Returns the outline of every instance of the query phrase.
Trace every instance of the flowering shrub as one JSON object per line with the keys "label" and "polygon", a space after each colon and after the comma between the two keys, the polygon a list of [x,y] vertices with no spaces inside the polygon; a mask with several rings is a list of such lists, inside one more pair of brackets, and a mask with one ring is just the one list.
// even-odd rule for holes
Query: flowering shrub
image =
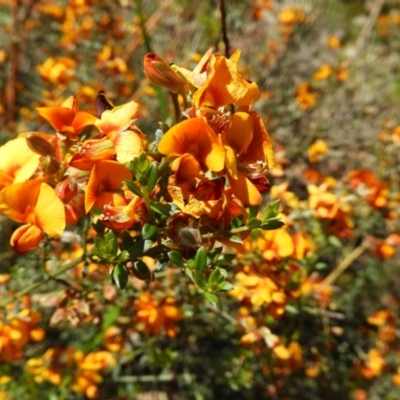
{"label": "flowering shrub", "polygon": [[[398,249],[400,244],[398,158],[400,132],[398,115],[398,6],[392,2],[338,2],[328,7],[320,2],[263,1],[237,2],[216,14],[213,3],[179,0],[166,2],[67,0],[26,2],[0,1],[0,81],[0,371],[0,398],[143,399],[183,398],[284,399],[398,399],[400,391],[398,328]],[[205,50],[213,42],[218,50]]]}

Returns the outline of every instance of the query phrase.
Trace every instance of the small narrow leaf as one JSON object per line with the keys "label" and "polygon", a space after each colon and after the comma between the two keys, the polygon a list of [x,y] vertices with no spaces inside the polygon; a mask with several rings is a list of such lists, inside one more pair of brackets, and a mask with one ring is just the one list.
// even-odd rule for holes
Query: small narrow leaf
{"label": "small narrow leaf", "polygon": [[184,267],[184,261],[182,255],[177,251],[173,250],[168,253],[168,255],[170,260],[179,267],[182,268]]}
{"label": "small narrow leaf", "polygon": [[158,177],[158,168],[156,164],[157,163],[152,163],[149,170],[148,174],[148,178],[147,189],[149,192],[153,190],[156,184]]}
{"label": "small narrow leaf", "polygon": [[118,247],[117,238],[115,234],[111,231],[110,231],[106,234],[105,239],[105,245],[107,254],[112,256],[116,256],[118,251]]}
{"label": "small narrow leaf", "polygon": [[205,292],[204,295],[206,299],[215,305],[217,305],[219,301],[218,297],[214,294],[209,292]]}
{"label": "small narrow leaf", "polygon": [[142,260],[136,260],[133,264],[133,268],[132,270],[134,274],[138,279],[148,281],[154,280],[154,276],[153,274],[147,266]]}
{"label": "small narrow leaf", "polygon": [[134,182],[129,180],[125,180],[124,182],[128,189],[136,195],[142,198],[143,198],[143,194],[141,190]]}
{"label": "small narrow leaf", "polygon": [[285,225],[284,222],[283,222],[279,220],[274,220],[262,224],[260,227],[263,230],[274,230],[279,228]]}
{"label": "small narrow leaf", "polygon": [[264,210],[262,220],[264,222],[268,221],[270,219],[274,218],[278,216],[280,211],[280,200],[276,200],[274,201],[268,205],[268,207]]}
{"label": "small narrow leaf", "polygon": [[112,278],[115,283],[118,287],[118,288],[123,289],[125,288],[128,282],[128,271],[124,265],[119,263],[114,266],[114,268],[112,274]]}
{"label": "small narrow leaf", "polygon": [[145,223],[142,229],[142,235],[143,239],[151,239],[155,234],[157,230],[156,226],[153,225],[149,223]]}
{"label": "small narrow leaf", "polygon": [[262,221],[256,218],[252,218],[247,221],[246,226],[250,228],[251,229],[259,228],[262,223]]}
{"label": "small narrow leaf", "polygon": [[204,248],[201,247],[197,252],[194,261],[194,269],[196,269],[198,271],[202,272],[206,269],[207,265],[207,254],[204,249]]}
{"label": "small narrow leaf", "polygon": [[259,206],[251,206],[253,207],[249,207],[248,218],[251,219],[256,218],[258,214],[259,210]]}
{"label": "small narrow leaf", "polygon": [[131,258],[136,258],[140,257],[145,253],[152,247],[153,243],[151,240],[143,240],[145,241],[140,241],[134,244],[133,246],[128,249],[129,254]]}
{"label": "small narrow leaf", "polygon": [[150,206],[151,209],[156,212],[162,215],[167,216],[171,216],[176,209],[176,207],[170,203],[165,203],[167,204],[162,203],[152,202]]}

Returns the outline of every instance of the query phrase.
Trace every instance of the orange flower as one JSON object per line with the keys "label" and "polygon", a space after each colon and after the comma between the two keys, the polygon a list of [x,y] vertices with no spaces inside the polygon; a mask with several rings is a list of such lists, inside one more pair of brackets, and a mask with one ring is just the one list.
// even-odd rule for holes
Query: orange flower
{"label": "orange flower", "polygon": [[249,113],[239,112],[232,115],[231,123],[221,137],[225,150],[225,163],[231,188],[235,196],[245,204],[254,205],[259,205],[261,198],[259,191],[252,182],[247,178],[256,179],[264,176],[264,171],[272,167],[273,161],[273,155],[271,142],[261,118],[254,112]]}
{"label": "orange flower", "polygon": [[256,241],[248,241],[245,243],[247,251],[252,251],[256,249],[261,250],[261,254],[263,259],[267,262],[273,263],[279,261],[283,258],[289,257],[293,255],[295,249],[292,237],[287,232],[283,227],[278,229],[269,231],[262,231]]}
{"label": "orange flower", "polygon": [[42,77],[48,81],[54,84],[64,84],[70,81],[75,77],[75,73],[74,69],[76,66],[76,62],[72,59],[68,57],[50,57],[42,64],[37,66],[37,70]]}
{"label": "orange flower", "polygon": [[153,298],[151,294],[142,292],[136,302],[135,307],[137,311],[136,316],[139,322],[138,329],[146,333],[154,335],[159,335],[163,329],[171,337],[176,336],[177,331],[176,322],[180,321],[183,317],[182,313],[176,305],[175,301],[171,296],[158,301]]}
{"label": "orange flower", "polygon": [[95,124],[102,134],[105,134],[112,142],[117,156],[117,160],[121,163],[125,163],[133,160],[134,157],[143,153],[147,142],[146,138],[134,124],[134,121],[138,118],[140,108],[137,102],[132,101],[117,107],[115,107],[110,110],[106,110],[101,114],[101,118],[97,120]]}
{"label": "orange flower", "polygon": [[288,7],[283,9],[280,13],[278,17],[279,23],[283,24],[284,25],[291,25],[299,23],[304,23],[306,19],[305,13],[304,12],[301,8],[293,6],[294,7]]}
{"label": "orange flower", "polygon": [[97,121],[95,117],[88,113],[80,111],[75,96],[71,96],[66,100],[64,101],[60,107],[45,107],[37,108],[39,115],[46,119],[57,132],[57,136],[62,140],[68,138],[72,140],[77,140],[80,133],[86,126],[92,125]]}
{"label": "orange flower", "polygon": [[132,173],[124,165],[119,163],[120,162],[105,160],[107,161],[99,161],[94,167],[91,173],[87,186],[85,194],[85,206],[86,212],[89,212],[96,203],[100,207],[111,202],[116,206],[120,205],[125,206],[126,202],[124,198],[116,193],[122,189],[123,181],[132,179]]}
{"label": "orange flower", "polygon": [[0,213],[17,222],[26,223],[15,231],[11,238],[11,244],[18,253],[23,254],[38,247],[44,232],[51,238],[56,238],[60,237],[65,227],[65,214],[63,204],[54,191],[49,185],[38,180],[33,180],[8,186],[0,192]]}
{"label": "orange flower", "polygon": [[324,64],[314,73],[313,78],[317,80],[323,80],[328,78],[333,72],[333,71],[332,67],[328,64]]}
{"label": "orange flower", "polygon": [[328,147],[325,141],[319,139],[309,146],[308,151],[308,155],[310,163],[314,163],[320,161],[322,155],[327,153],[328,151]]}
{"label": "orange flower", "polygon": [[[159,152],[168,156],[181,156],[189,154],[194,156],[192,162],[202,163],[201,167],[206,166],[209,170],[218,172],[222,170],[224,166],[224,149],[220,144],[215,133],[202,118],[193,118],[181,122],[170,129],[162,138],[158,147]],[[196,170],[200,170],[200,166],[193,166]]]}
{"label": "orange flower", "polygon": [[307,83],[303,83],[297,87],[296,94],[296,100],[299,105],[300,109],[304,111],[312,107],[316,104],[316,95],[314,91],[312,89],[311,85]]}
{"label": "orange flower", "polygon": [[0,190],[9,185],[27,180],[35,173],[39,165],[40,155],[33,152],[28,146],[25,137],[20,137],[10,141],[0,147]]}
{"label": "orange flower", "polygon": [[170,176],[168,184],[168,191],[176,205],[186,214],[192,215],[193,217],[198,218],[203,215],[207,215],[213,218],[218,218],[226,205],[227,200],[224,194],[224,180],[223,178],[211,180],[205,179],[199,182],[193,182],[177,183],[176,176]]}
{"label": "orange flower", "polygon": [[372,172],[362,169],[352,171],[348,174],[348,178],[352,187],[357,187],[361,185],[367,188],[369,191],[366,197],[369,203],[376,208],[382,208],[387,206],[388,202],[387,198],[389,194],[389,186],[386,182],[378,180]]}
{"label": "orange flower", "polygon": [[276,303],[280,305],[286,303],[286,295],[278,285],[269,277],[262,277],[254,275],[248,275],[242,272],[238,272],[235,276],[236,281],[234,289],[228,293],[240,301],[246,298],[250,299],[252,305],[258,307],[264,304]]}
{"label": "orange flower", "polygon": [[193,95],[193,103],[195,107],[205,106],[217,108],[231,104],[242,106],[248,106],[254,103],[260,97],[259,89],[256,83],[245,80],[237,71],[237,63],[240,57],[240,52],[237,51],[228,59],[219,53],[211,55],[207,67],[207,78],[205,81]]}

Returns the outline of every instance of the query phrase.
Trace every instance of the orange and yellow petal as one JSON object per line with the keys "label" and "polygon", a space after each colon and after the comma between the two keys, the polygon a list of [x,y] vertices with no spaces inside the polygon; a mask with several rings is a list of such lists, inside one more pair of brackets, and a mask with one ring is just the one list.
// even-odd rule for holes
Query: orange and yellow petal
{"label": "orange and yellow petal", "polygon": [[227,59],[222,54],[212,54],[210,60],[210,73],[205,83],[193,94],[193,104],[197,107],[204,106],[219,107],[231,104],[242,106],[252,105],[260,96],[259,88],[256,83],[247,81],[237,72],[237,63],[240,53],[231,60]]}
{"label": "orange and yellow petal", "polygon": [[208,125],[202,118],[193,118],[181,122],[173,127],[164,135],[159,144],[158,149],[160,153],[171,156],[179,156],[188,153],[192,154],[200,161],[207,166],[210,170],[218,172],[222,170],[224,166],[224,150],[213,130]]}
{"label": "orange and yellow petal", "polygon": [[253,206],[260,204],[261,200],[261,196],[258,190],[248,178],[242,173],[238,171],[237,175],[237,179],[233,179],[229,174],[228,176],[229,182],[232,189],[233,194],[241,201],[245,204]]}
{"label": "orange and yellow petal", "polygon": [[70,127],[75,117],[75,111],[68,108],[62,107],[42,107],[36,109],[38,113],[50,123],[53,128],[59,132],[63,132],[66,127]]}
{"label": "orange and yellow petal", "polygon": [[107,161],[99,161],[94,167],[88,182],[85,195],[85,206],[86,212],[89,212],[95,203],[100,194],[106,191],[111,192],[122,188],[124,180],[128,180],[132,179],[132,174],[128,168],[118,162],[106,160]]}
{"label": "orange and yellow petal", "polygon": [[113,139],[113,143],[117,157],[117,160],[121,163],[126,163],[132,161],[136,157],[143,153],[145,149],[146,141],[145,136],[141,133],[130,130],[126,131],[117,133]]}
{"label": "orange and yellow petal", "polygon": [[63,203],[56,194],[53,188],[46,183],[42,183],[34,212],[35,213],[36,225],[40,227],[49,237],[54,238],[60,237],[64,230],[66,225],[65,216],[65,211]]}
{"label": "orange and yellow petal", "polygon": [[138,103],[132,101],[123,105],[116,107],[111,110],[107,110],[102,113],[101,118],[97,120],[95,124],[98,129],[103,133],[120,132],[126,130],[131,124],[139,115],[140,107]]}
{"label": "orange and yellow petal", "polygon": [[19,137],[8,142],[4,145],[0,147],[0,190],[12,183],[16,183],[24,181],[30,178],[34,174],[38,167],[40,159],[40,155],[33,152],[27,145],[25,137]]}
{"label": "orange and yellow petal", "polygon": [[41,180],[33,180],[30,181],[18,183],[5,187],[0,193],[0,214],[1,214],[17,222],[27,222],[29,218],[33,218],[35,208],[39,195],[40,189],[42,182]]}
{"label": "orange and yellow petal", "polygon": [[242,112],[238,112],[232,115],[231,122],[227,130],[223,136],[223,140],[239,154],[245,150],[250,144],[252,140],[253,134],[253,121],[250,115],[246,113]]}

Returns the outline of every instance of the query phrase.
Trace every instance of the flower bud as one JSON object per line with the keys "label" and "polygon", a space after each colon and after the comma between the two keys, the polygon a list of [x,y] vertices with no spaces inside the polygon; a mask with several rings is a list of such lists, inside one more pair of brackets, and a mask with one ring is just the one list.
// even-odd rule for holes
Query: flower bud
{"label": "flower bud", "polygon": [[30,133],[25,136],[29,148],[34,152],[42,156],[55,156],[55,150],[53,146],[45,139],[38,135],[34,133]]}
{"label": "flower bud", "polygon": [[145,74],[151,82],[157,85],[165,88],[175,93],[178,93],[184,95],[184,88],[186,83],[183,77],[176,72],[164,61],[158,56],[154,53],[147,53],[144,58],[144,70]]}
{"label": "flower bud", "polygon": [[44,173],[48,175],[52,175],[58,172],[60,168],[60,162],[57,158],[50,156],[46,156],[41,162],[40,166]]}
{"label": "flower bud", "polygon": [[77,183],[75,179],[71,177],[67,177],[65,180],[58,182],[55,188],[56,193],[57,195],[64,204],[68,204],[75,196],[77,194],[78,188]]}

